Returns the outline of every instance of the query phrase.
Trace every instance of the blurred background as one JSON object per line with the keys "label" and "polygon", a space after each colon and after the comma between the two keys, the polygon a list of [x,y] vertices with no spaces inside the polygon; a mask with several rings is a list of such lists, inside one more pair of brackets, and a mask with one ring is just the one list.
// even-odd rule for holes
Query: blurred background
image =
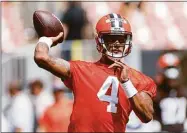
{"label": "blurred background", "polygon": [[46,10],[51,12],[57,16],[63,23],[65,31],[65,41],[57,46],[51,49],[50,54],[58,57],[62,57],[68,60],[75,60],[96,61],[100,56],[97,51],[94,36],[96,22],[103,16],[112,12],[119,13],[128,19],[131,25],[133,36],[133,46],[131,54],[125,58],[125,62],[132,67],[144,73],[154,79],[158,86],[158,91],[157,96],[154,101],[155,111],[154,120],[147,124],[142,124],[132,112],[126,131],[144,132],[147,131],[151,132],[160,131],[187,131],[186,111],[187,103],[186,99],[187,95],[187,29],[186,20],[187,22],[187,2],[139,2],[1,2],[2,7],[1,20],[1,36],[2,76],[1,80],[2,100],[2,131],[7,131],[11,132],[18,131],[47,131],[66,131],[72,106],[73,98],[71,91],[66,88],[59,78],[57,78],[48,72],[40,68],[33,61],[34,49],[38,40],[38,36],[34,29],[32,18],[35,10]]}

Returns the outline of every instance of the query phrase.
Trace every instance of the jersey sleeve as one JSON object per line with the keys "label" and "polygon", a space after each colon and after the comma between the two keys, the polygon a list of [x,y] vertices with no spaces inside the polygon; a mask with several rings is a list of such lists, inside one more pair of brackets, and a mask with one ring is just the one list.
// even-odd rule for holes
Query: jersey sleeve
{"label": "jersey sleeve", "polygon": [[77,77],[81,76],[81,73],[79,72],[81,68],[82,65],[84,65],[84,63],[80,61],[69,61],[70,65],[70,71],[71,77],[64,80],[62,78],[62,80],[66,86],[67,87],[72,90],[74,90],[74,80],[78,80]]}
{"label": "jersey sleeve", "polygon": [[147,84],[146,84],[144,89],[141,90],[147,93],[152,97],[150,98],[155,98],[156,97],[157,87],[153,80],[148,77],[147,82]]}
{"label": "jersey sleeve", "polygon": [[73,88],[72,83],[73,85],[73,73],[75,68],[74,63],[76,62],[70,61],[69,60],[70,66],[70,71],[71,77],[64,80],[62,78],[62,80],[66,86],[67,88],[72,89]]}
{"label": "jersey sleeve", "polygon": [[147,93],[151,96],[152,99],[155,98],[157,90],[157,87],[154,81],[149,77],[140,72],[133,69],[131,69],[131,77],[130,79],[132,80],[133,84],[136,88],[138,91],[139,92],[143,91]]}

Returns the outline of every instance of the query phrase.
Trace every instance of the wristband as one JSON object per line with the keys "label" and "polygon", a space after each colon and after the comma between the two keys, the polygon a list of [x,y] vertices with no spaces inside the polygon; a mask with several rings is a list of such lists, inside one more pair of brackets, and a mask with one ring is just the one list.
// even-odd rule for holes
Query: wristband
{"label": "wristband", "polygon": [[122,86],[128,98],[130,98],[134,96],[138,91],[137,90],[134,86],[130,80],[129,78],[129,80],[122,84]]}
{"label": "wristband", "polygon": [[43,43],[47,44],[47,45],[49,48],[49,50],[53,42],[51,41],[53,40],[47,37],[40,37],[38,43],[41,43],[39,42]]}

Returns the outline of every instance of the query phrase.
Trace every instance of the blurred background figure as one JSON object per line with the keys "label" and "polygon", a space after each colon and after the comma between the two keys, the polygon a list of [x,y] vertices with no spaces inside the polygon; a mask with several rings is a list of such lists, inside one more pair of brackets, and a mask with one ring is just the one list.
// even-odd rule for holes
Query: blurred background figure
{"label": "blurred background figure", "polygon": [[[64,26],[65,30],[65,39],[67,40],[66,44],[65,44],[62,46],[65,51],[63,53],[62,51],[62,56],[66,58],[63,59],[70,60],[71,58],[70,51],[67,49],[70,48],[72,42],[70,41],[75,40],[80,40],[84,38],[83,33],[84,35],[84,28],[87,24],[88,22],[85,10],[81,7],[81,3],[80,2],[76,2],[72,1],[70,2],[68,2],[68,7],[66,11],[64,12],[62,17],[61,20]],[[65,47],[69,47],[67,48]]]}
{"label": "blurred background figure", "polygon": [[39,122],[39,126],[38,131],[41,132],[66,132],[68,131],[68,127],[71,113],[72,109],[73,102],[67,98],[64,94],[64,88],[55,87],[53,91],[53,95],[55,100],[55,103],[49,107],[47,109],[41,117],[40,116]]}
{"label": "blurred background figure", "polygon": [[123,14],[124,17],[127,17],[131,19],[130,17],[138,17],[138,15],[142,15],[139,13],[144,13],[144,8],[145,2],[141,1],[133,2],[127,1],[122,3],[121,4],[119,9],[119,13],[122,14]]}
{"label": "blurred background figure", "polygon": [[162,131],[175,132],[181,132],[186,130],[184,126],[186,118],[187,100],[187,93],[186,89],[187,89],[182,86],[181,77],[180,58],[175,54],[170,52],[164,54],[159,57],[158,62],[158,73],[156,78],[157,86],[158,84],[157,96],[155,102],[155,119],[159,120],[162,125]]}
{"label": "blurred background figure", "polygon": [[10,124],[7,119],[4,115],[3,111],[2,113],[1,111],[1,132],[10,132]]}
{"label": "blurred background figure", "polygon": [[85,38],[82,35],[83,29],[84,27],[87,23],[88,22],[85,10],[81,7],[81,3],[80,2],[76,2],[72,1],[70,2],[68,2],[68,7],[65,12],[64,12],[62,17],[61,20],[66,30],[66,40],[79,40]]}
{"label": "blurred background figure", "polygon": [[8,121],[11,125],[10,132],[33,132],[33,124],[34,118],[33,113],[34,115],[33,108],[33,107],[30,99],[28,95],[23,92],[23,87],[19,81],[14,81],[9,84],[8,91],[11,98],[10,102],[7,106],[4,111]]}
{"label": "blurred background figure", "polygon": [[50,92],[45,89],[44,90],[44,86],[41,80],[38,79],[31,81],[29,84],[30,93],[32,97],[31,97],[35,113],[34,129],[36,132],[38,125],[38,123],[37,122],[41,116],[42,116],[44,112],[49,106],[53,104],[54,100]]}

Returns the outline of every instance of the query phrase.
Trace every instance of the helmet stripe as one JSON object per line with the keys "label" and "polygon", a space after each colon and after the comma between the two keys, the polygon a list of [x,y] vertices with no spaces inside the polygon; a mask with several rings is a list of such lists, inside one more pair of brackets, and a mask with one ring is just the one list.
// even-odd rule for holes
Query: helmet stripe
{"label": "helmet stripe", "polygon": [[113,14],[109,14],[110,18],[114,18],[114,15]]}
{"label": "helmet stripe", "polygon": [[109,13],[109,21],[107,21],[111,23],[111,31],[113,32],[124,31],[125,30],[122,23],[123,23],[123,17],[122,19],[121,15],[115,13],[111,13],[110,15]]}
{"label": "helmet stripe", "polygon": [[117,20],[118,18],[117,14],[113,13],[115,20],[114,18],[115,26],[115,27],[119,27],[119,21]]}
{"label": "helmet stripe", "polygon": [[[115,27],[115,22],[113,21],[111,21],[111,27]],[[110,18],[114,18],[114,15],[113,14],[109,14]]]}
{"label": "helmet stripe", "polygon": [[[122,27],[122,23],[123,22],[119,21],[119,27]],[[118,18],[121,18],[121,15],[117,14]]]}

